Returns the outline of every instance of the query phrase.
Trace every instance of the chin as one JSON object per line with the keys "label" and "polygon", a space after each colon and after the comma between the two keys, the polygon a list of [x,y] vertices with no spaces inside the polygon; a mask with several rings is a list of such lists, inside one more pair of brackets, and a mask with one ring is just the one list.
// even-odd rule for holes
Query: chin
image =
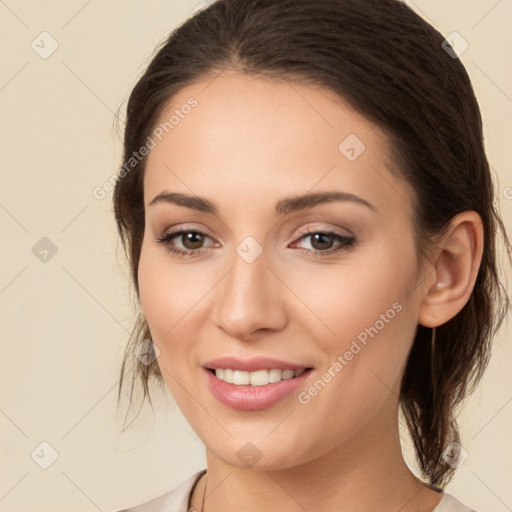
{"label": "chin", "polygon": [[[220,459],[227,464],[242,469],[252,469],[264,471],[275,471],[289,469],[305,463],[309,460],[304,451],[298,452],[298,445],[304,450],[304,442],[300,443],[291,440],[296,437],[289,437],[289,442],[285,443],[280,439],[277,438],[273,440],[262,438],[260,434],[252,436],[248,434],[241,437],[234,438],[222,443],[209,443],[208,440],[203,438],[203,442],[207,446],[208,452],[215,457]],[[304,440],[304,435],[298,438]]]}

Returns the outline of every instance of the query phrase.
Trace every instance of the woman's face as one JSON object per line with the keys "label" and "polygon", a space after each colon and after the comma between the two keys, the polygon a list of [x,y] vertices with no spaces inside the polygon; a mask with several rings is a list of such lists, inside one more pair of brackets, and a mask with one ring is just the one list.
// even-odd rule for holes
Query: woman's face
{"label": "woman's face", "polygon": [[[360,452],[375,443],[385,443],[395,428],[400,381],[417,326],[424,284],[418,273],[412,227],[413,192],[409,185],[390,174],[387,140],[381,130],[352,109],[330,90],[226,72],[215,78],[184,88],[173,98],[152,134],[144,181],[145,230],[138,273],[141,303],[159,353],[158,362],[165,382],[185,416],[211,453],[229,464],[274,469],[291,467],[337,450],[340,456]],[[215,377],[212,368],[227,370]],[[322,200],[323,193],[340,195]],[[311,200],[296,199],[311,195]]]}

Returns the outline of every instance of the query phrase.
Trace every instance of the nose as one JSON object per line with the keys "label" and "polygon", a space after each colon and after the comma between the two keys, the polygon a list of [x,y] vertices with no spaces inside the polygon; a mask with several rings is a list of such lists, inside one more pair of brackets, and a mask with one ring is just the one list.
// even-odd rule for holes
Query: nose
{"label": "nose", "polygon": [[214,314],[214,320],[217,326],[233,338],[245,341],[250,341],[263,331],[277,331],[286,327],[287,319],[283,286],[279,280],[267,266],[268,262],[264,252],[250,264],[236,253],[233,258],[233,264],[231,269],[219,285]]}

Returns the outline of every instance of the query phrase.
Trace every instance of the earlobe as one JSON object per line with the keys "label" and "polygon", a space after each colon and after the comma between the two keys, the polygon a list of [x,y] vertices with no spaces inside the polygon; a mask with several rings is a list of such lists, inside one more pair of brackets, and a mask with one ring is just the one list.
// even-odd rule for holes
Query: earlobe
{"label": "earlobe", "polygon": [[419,314],[418,323],[427,327],[435,327],[443,324],[455,316],[469,300],[474,286],[482,258],[483,248],[483,226],[481,217],[474,211],[465,211],[454,216],[450,223],[451,227],[435,252],[433,275],[434,283],[430,279],[428,286],[425,290]]}

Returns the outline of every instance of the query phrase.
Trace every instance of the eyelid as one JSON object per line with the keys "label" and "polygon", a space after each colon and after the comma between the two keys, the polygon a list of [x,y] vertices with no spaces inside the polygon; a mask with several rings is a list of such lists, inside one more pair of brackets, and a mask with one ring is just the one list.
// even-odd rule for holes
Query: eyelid
{"label": "eyelid", "polygon": [[220,237],[215,237],[210,234],[210,230],[203,224],[199,223],[191,224],[176,223],[169,226],[164,229],[156,230],[163,235],[173,234],[184,231],[189,232],[199,232],[205,235],[214,240],[221,240]]}
{"label": "eyelid", "polygon": [[[329,233],[338,235],[343,237],[350,238],[355,237],[355,234],[346,228],[337,227],[329,226],[330,227],[322,226],[306,226],[308,227],[300,228],[297,232],[296,237],[300,237],[304,235],[317,233],[321,232],[322,233]],[[341,230],[347,231],[344,234]]]}

